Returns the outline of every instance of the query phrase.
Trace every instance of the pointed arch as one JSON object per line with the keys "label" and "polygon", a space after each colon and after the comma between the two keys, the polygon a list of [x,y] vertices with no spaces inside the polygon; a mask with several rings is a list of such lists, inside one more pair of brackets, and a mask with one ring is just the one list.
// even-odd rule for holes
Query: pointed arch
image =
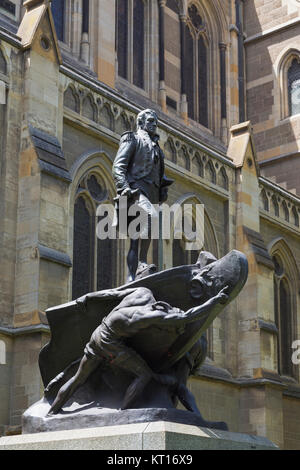
{"label": "pointed arch", "polygon": [[[176,200],[175,204],[181,206],[185,204],[200,204],[204,209],[204,239],[203,249],[212,253],[217,259],[220,253],[218,241],[215,229],[208,211],[204,205],[203,201],[201,199],[198,194],[192,193],[188,193]],[[174,238],[174,230],[171,234],[171,240],[175,239]]]}
{"label": "pointed arch", "polygon": [[187,150],[185,146],[182,146],[178,153],[177,163],[185,169],[189,171],[190,169],[190,161],[189,156]]}
{"label": "pointed arch", "polygon": [[168,139],[164,146],[164,153],[167,159],[175,163],[177,162],[176,150],[175,145],[172,139],[170,138],[168,138]]}
{"label": "pointed arch", "polygon": [[64,93],[64,106],[78,113],[80,109],[80,103],[79,96],[74,86],[72,84],[67,87],[67,88]]}
{"label": "pointed arch", "polygon": [[201,177],[205,176],[204,175],[204,169],[202,160],[200,154],[197,152],[196,152],[192,160],[192,172],[197,175]]}
{"label": "pointed arch", "polygon": [[269,200],[265,189],[263,188],[260,193],[260,208],[266,211],[269,211]]}
{"label": "pointed arch", "polygon": [[112,130],[113,128],[113,115],[111,111],[110,106],[108,103],[105,103],[102,107],[100,111],[100,115],[99,117],[100,121],[99,123],[104,126]]}
{"label": "pointed arch", "polygon": [[[277,95],[280,99],[280,119],[283,119],[294,114],[298,114],[300,111],[300,101],[299,97],[300,89],[300,51],[298,47],[289,47],[283,50],[276,63],[274,69],[275,70],[276,86],[278,93],[274,93],[275,99]],[[296,99],[295,108],[293,104],[293,94]]]}
{"label": "pointed arch", "polygon": [[73,166],[70,171],[73,181],[70,196],[70,250],[73,254],[72,283],[71,281],[72,298],[76,298],[86,292],[115,287],[121,280],[123,269],[122,262],[118,259],[119,241],[108,238],[102,240],[97,237],[97,225],[101,219],[97,214],[98,207],[102,204],[109,204],[113,208],[114,186],[111,174],[112,160],[105,152],[92,151],[82,155]]}
{"label": "pointed arch", "polygon": [[87,94],[83,99],[82,104],[82,115],[87,118],[93,121],[97,120],[96,119],[96,107],[94,101],[94,100],[91,94]]}
{"label": "pointed arch", "polygon": [[219,171],[218,174],[218,183],[223,189],[228,190],[229,183],[228,178],[228,176],[226,171],[224,167],[222,166]]}
{"label": "pointed arch", "polygon": [[121,135],[123,133],[131,130],[131,125],[129,120],[125,112],[122,112],[116,121],[115,127],[115,131],[119,134]]}
{"label": "pointed arch", "polygon": [[290,218],[289,213],[289,211],[286,201],[283,200],[282,205],[283,216],[285,220],[285,221],[289,222]]}
{"label": "pointed arch", "polygon": [[278,372],[282,375],[296,377],[297,373],[295,365],[292,364],[291,357],[291,348],[292,342],[297,338],[297,325],[299,321],[299,316],[297,316],[299,301],[299,273],[295,259],[291,250],[287,243],[283,238],[275,239],[268,247],[269,251],[274,263],[274,301],[275,311],[274,313],[276,325],[279,331],[278,338],[278,346],[277,350],[278,364]]}
{"label": "pointed arch", "polygon": [[271,213],[277,217],[279,217],[279,206],[278,201],[276,195],[273,195],[271,199]]}
{"label": "pointed arch", "polygon": [[299,227],[299,215],[296,207],[294,205],[292,209],[293,222],[296,227]]}
{"label": "pointed arch", "polygon": [[208,180],[214,184],[216,184],[216,171],[214,166],[211,160],[208,160],[205,167],[205,177],[209,179]]}

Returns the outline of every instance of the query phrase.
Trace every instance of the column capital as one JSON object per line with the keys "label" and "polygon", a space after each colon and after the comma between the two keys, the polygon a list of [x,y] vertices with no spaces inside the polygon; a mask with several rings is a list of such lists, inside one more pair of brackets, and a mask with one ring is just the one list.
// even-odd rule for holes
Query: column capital
{"label": "column capital", "polygon": [[227,44],[223,42],[220,42],[219,45],[220,50],[226,50],[227,48]]}

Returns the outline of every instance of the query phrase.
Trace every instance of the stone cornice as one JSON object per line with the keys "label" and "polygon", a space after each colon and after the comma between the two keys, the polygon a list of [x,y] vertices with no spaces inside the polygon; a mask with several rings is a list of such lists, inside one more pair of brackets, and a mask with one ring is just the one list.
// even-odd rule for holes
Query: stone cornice
{"label": "stone cornice", "polygon": [[[87,76],[69,65],[63,64],[60,68],[61,73],[67,76],[76,82],[103,96],[107,99],[135,114],[136,115],[140,112],[142,108],[135,105],[128,97],[125,100],[118,92],[102,83],[93,77]],[[234,164],[229,160],[224,151],[224,153],[215,149],[206,143],[204,144],[197,139],[180,129],[178,125],[172,123],[172,125],[168,123],[164,117],[160,117],[159,122],[159,127],[166,132],[172,134],[176,134],[176,138],[180,139],[190,145],[197,147],[197,149],[206,153],[217,159],[224,164],[233,168],[234,168]],[[155,108],[155,103],[153,103],[153,107]]]}
{"label": "stone cornice", "polygon": [[48,325],[43,324],[39,324],[35,325],[15,328],[9,327],[1,327],[0,325],[0,334],[3,334],[9,336],[19,336],[27,334],[38,333],[46,333],[50,334],[50,328]]}

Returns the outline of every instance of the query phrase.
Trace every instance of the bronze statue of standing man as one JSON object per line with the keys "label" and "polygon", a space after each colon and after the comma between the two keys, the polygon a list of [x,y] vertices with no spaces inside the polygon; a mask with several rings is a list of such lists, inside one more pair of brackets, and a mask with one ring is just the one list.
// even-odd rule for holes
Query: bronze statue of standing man
{"label": "bronze statue of standing man", "polygon": [[157,209],[152,205],[157,205],[167,200],[168,186],[173,183],[173,180],[167,178],[164,173],[164,155],[158,144],[159,137],[156,132],[157,130],[158,119],[155,110],[147,109],[140,112],[137,117],[137,132],[125,132],[121,137],[120,144],[113,166],[112,172],[116,187],[118,197],[127,197],[128,204],[128,208],[133,204],[137,204],[140,210],[145,212],[148,217],[148,232],[146,237],[135,238],[131,238],[130,247],[127,257],[127,262],[129,274],[128,279],[129,283],[136,278],[137,273],[141,273],[148,269],[147,260],[147,255],[151,241],[151,234],[149,229],[151,226],[151,218],[158,217]]}

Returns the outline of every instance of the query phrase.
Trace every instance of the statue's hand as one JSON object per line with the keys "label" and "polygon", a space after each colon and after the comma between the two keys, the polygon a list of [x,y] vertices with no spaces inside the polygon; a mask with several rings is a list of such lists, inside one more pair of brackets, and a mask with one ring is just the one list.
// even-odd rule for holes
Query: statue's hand
{"label": "statue's hand", "polygon": [[132,189],[128,187],[129,188],[126,188],[122,191],[121,196],[124,196],[129,198],[130,199],[136,195],[139,191],[139,189]]}
{"label": "statue's hand", "polygon": [[223,304],[227,301],[229,296],[228,295],[226,292],[228,291],[229,287],[230,286],[226,286],[217,294],[216,299],[217,299],[219,303]]}
{"label": "statue's hand", "polygon": [[77,305],[83,310],[85,311],[87,305],[88,295],[89,294],[86,294],[81,297],[77,299],[76,300]]}

